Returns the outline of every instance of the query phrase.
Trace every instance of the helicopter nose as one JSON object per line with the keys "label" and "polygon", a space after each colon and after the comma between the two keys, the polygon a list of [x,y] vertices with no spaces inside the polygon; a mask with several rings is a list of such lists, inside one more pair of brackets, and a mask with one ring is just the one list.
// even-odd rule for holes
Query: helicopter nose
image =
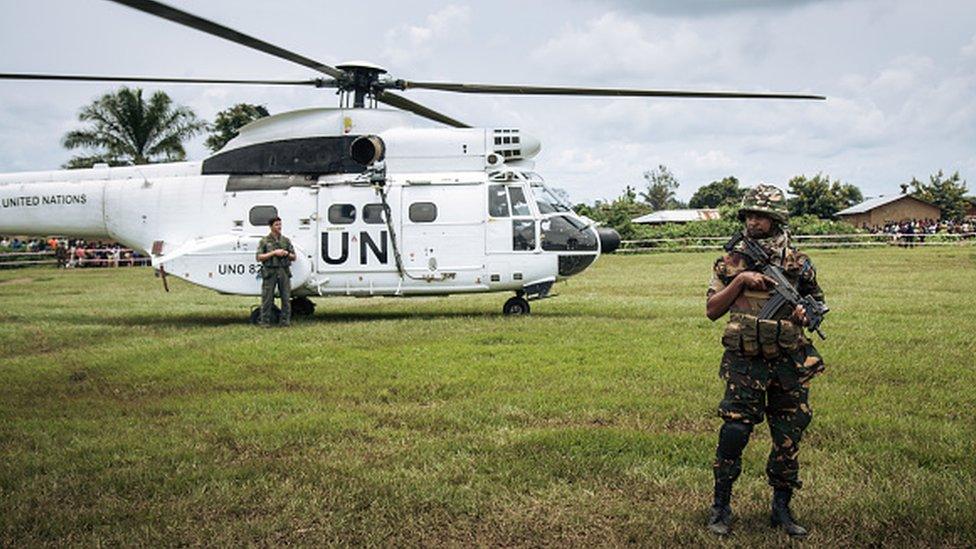
{"label": "helicopter nose", "polygon": [[601,253],[605,254],[614,252],[620,246],[621,240],[620,234],[614,229],[603,227],[599,227],[597,230],[601,245]]}

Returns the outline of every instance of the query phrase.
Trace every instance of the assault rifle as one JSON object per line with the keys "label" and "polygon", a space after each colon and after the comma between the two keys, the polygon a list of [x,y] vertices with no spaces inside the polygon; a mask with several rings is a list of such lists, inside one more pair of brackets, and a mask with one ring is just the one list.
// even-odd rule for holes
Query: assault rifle
{"label": "assault rifle", "polygon": [[[771,319],[788,303],[794,308],[798,305],[803,306],[808,323],[808,329],[817,333],[821,339],[825,339],[825,334],[819,329],[825,315],[829,312],[829,308],[809,295],[801,296],[797,290],[787,279],[782,268],[771,263],[769,256],[763,248],[752,239],[744,237],[743,233],[739,232],[728,241],[724,247],[727,253],[737,252],[745,256],[752,268],[760,271],[775,282],[775,295],[767,301],[759,314],[758,319]],[[744,243],[742,249],[735,249],[740,242]],[[804,269],[809,269],[809,264]]]}

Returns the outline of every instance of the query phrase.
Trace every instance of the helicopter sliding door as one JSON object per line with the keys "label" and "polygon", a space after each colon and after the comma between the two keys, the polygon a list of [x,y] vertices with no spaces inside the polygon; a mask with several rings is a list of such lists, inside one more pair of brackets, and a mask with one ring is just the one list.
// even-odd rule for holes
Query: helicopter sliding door
{"label": "helicopter sliding door", "polygon": [[457,275],[459,280],[469,278],[459,273],[481,272],[483,268],[483,255],[480,245],[484,237],[483,214],[484,202],[483,187],[479,182],[436,185],[407,185],[401,188],[402,196],[400,211],[404,268],[414,276],[440,277]]}
{"label": "helicopter sliding door", "polygon": [[[319,236],[318,240],[317,269],[319,273],[371,273],[387,271],[395,271],[396,267],[383,205],[377,193],[373,188],[364,186],[339,185],[319,187],[318,208]],[[390,192],[387,199],[393,212],[399,208],[399,193]]]}

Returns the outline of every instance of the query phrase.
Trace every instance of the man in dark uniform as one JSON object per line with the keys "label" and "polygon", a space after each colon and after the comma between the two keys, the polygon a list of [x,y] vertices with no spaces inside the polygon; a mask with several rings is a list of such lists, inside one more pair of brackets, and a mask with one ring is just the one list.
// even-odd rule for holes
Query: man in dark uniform
{"label": "man in dark uniform", "polygon": [[256,260],[261,262],[262,290],[261,312],[259,325],[266,327],[270,325],[271,312],[274,304],[274,296],[276,286],[281,300],[281,307],[280,326],[289,326],[291,313],[290,294],[290,264],[297,258],[294,249],[289,239],[281,234],[282,223],[280,217],[274,217],[269,222],[271,232],[260,240],[257,249]]}
{"label": "man in dark uniform", "polygon": [[[798,453],[800,439],[813,417],[808,401],[809,382],[824,369],[823,360],[802,330],[807,321],[803,307],[783,307],[773,319],[759,320],[758,314],[774,293],[774,282],[750,265],[740,242],[731,252],[716,261],[707,294],[706,314],[713,322],[729,311],[729,320],[722,338],[724,350],[719,373],[726,383],[725,395],[719,406],[719,415],[723,418],[714,465],[714,502],[707,527],[715,534],[728,535],[732,522],[730,502],[733,484],[741,472],[741,456],[755,425],[768,418],[772,444],[766,468],[768,480],[773,489],[771,525],[782,528],[791,536],[804,536],[808,532],[793,519],[789,505],[794,489],[800,488]],[[745,222],[744,237],[757,242],[800,293],[823,303],[823,294],[816,280],[816,273],[808,257],[791,245],[786,227],[788,216],[783,193],[776,187],[761,184],[747,192],[737,215]]]}

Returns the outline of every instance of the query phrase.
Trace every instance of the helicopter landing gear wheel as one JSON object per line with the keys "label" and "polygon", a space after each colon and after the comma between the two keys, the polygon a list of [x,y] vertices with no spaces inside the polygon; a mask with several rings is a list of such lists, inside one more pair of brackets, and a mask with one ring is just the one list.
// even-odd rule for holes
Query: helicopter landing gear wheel
{"label": "helicopter landing gear wheel", "polygon": [[[280,322],[281,313],[280,309],[276,305],[272,305],[271,314],[269,320],[269,325],[276,325]],[[250,316],[250,322],[254,325],[259,325],[261,313],[260,306],[256,306],[252,308]]]}
{"label": "helicopter landing gear wheel", "polygon": [[291,300],[291,308],[293,316],[309,317],[314,314],[315,304],[312,300],[307,297],[301,296],[303,297],[298,297]]}
{"label": "helicopter landing gear wheel", "polygon": [[507,316],[517,316],[530,314],[530,309],[529,302],[521,296],[515,296],[506,301],[503,307],[503,313]]}

